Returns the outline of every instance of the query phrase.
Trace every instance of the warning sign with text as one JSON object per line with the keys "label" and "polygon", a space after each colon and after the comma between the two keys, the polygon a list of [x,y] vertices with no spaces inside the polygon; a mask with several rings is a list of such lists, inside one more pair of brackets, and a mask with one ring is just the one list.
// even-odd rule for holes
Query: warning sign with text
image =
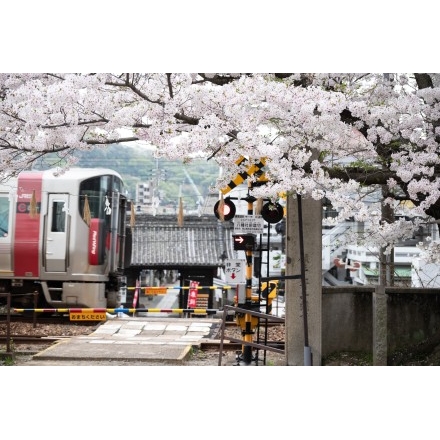
{"label": "warning sign with text", "polygon": [[242,259],[231,259],[225,261],[225,267],[226,283],[232,284],[243,283],[245,280],[245,272],[246,260]]}
{"label": "warning sign with text", "polygon": [[105,312],[93,313],[85,312],[70,312],[69,316],[71,321],[105,321],[107,317]]}
{"label": "warning sign with text", "polygon": [[249,233],[262,234],[264,231],[264,218],[260,215],[254,215],[240,216],[236,215],[233,220],[234,226],[234,232],[243,233]]}
{"label": "warning sign with text", "polygon": [[198,289],[199,282],[195,281],[190,281],[187,306],[189,308],[196,308],[197,305]]}

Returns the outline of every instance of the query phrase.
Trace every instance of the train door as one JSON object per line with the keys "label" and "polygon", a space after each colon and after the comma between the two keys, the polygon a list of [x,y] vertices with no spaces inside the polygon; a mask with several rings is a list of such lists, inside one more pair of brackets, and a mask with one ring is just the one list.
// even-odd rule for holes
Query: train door
{"label": "train door", "polygon": [[47,272],[66,272],[67,264],[67,253],[69,232],[68,212],[69,194],[49,194],[48,198],[47,217],[45,223],[44,239],[45,247],[45,259],[44,264]]}

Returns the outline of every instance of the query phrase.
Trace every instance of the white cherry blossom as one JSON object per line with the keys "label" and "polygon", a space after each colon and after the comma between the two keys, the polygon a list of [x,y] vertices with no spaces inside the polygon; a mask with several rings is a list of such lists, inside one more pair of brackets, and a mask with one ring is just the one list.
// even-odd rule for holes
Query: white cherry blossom
{"label": "white cherry blossom", "polygon": [[[217,189],[222,188],[238,172],[262,158],[266,158],[265,170],[270,182],[253,190],[256,197],[277,198],[281,192],[328,200],[339,211],[339,220],[352,217],[372,225],[369,239],[376,245],[389,248],[401,237],[410,234],[410,226],[417,227],[414,221],[409,225],[382,223],[380,217],[372,215],[370,207],[375,204],[380,213],[381,206],[409,199],[415,204],[414,213],[440,221],[439,165],[440,127],[440,88],[437,74],[330,73],[304,74],[173,73],[169,74],[141,73],[70,74],[66,73],[28,74],[0,74],[0,179],[7,179],[11,173],[31,167],[35,160],[45,154],[57,155],[61,171],[75,162],[74,151],[100,147],[113,142],[142,141],[155,146],[158,156],[186,160],[197,155],[218,162],[225,174],[217,181]],[[242,156],[248,160],[240,168],[235,162]]]}

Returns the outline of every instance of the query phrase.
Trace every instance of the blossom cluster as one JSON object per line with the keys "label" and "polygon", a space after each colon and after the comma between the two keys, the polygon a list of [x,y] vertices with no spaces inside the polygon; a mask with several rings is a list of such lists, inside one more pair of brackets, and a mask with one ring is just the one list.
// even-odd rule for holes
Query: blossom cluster
{"label": "blossom cluster", "polygon": [[[78,74],[30,74],[0,74],[0,179],[5,179],[13,173],[31,166],[36,159],[47,154],[57,158],[60,170],[75,163],[75,152],[118,142],[139,141],[155,146],[157,156],[188,161],[196,156],[217,161],[224,173],[217,182],[217,190],[251,164],[265,158],[268,184],[254,189],[255,196],[275,199],[280,193],[299,194],[319,200],[326,198],[339,213],[339,219],[353,218],[376,225],[376,243],[382,247],[392,245],[397,239],[396,230],[409,235],[408,228],[380,223],[380,217],[371,214],[371,195],[380,190],[379,204],[393,200],[408,200],[414,203],[415,213],[436,219],[440,214],[438,170],[440,130],[440,91],[437,74],[328,73],[312,74],[200,74],[196,73]],[[242,156],[246,161],[236,165]]]}

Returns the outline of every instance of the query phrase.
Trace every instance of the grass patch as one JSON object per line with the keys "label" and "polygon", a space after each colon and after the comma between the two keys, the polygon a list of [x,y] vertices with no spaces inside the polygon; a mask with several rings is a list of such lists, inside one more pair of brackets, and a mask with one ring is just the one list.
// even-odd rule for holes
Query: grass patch
{"label": "grass patch", "polygon": [[373,366],[373,358],[372,353],[364,352],[346,352],[337,352],[330,355],[322,358],[322,365],[325,366]]}

